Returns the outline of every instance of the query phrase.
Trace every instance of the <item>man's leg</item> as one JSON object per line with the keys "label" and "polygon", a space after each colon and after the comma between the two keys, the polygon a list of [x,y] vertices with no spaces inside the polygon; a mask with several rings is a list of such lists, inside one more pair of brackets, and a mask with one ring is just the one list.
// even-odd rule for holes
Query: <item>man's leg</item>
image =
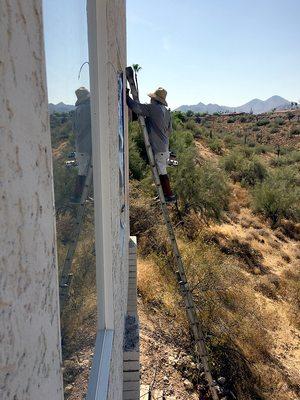
{"label": "man's leg", "polygon": [[171,190],[169,178],[167,174],[163,174],[165,175],[159,175],[161,184],[162,186],[165,197],[168,198],[172,197],[173,195],[172,188]]}
{"label": "man's leg", "polygon": [[78,164],[78,176],[76,177],[74,193],[72,197],[71,198],[71,202],[76,203],[76,204],[80,202],[82,193],[84,188],[85,181],[88,170],[89,165],[90,157],[88,153],[78,153],[77,152],[76,157]]}
{"label": "man's leg", "polygon": [[158,170],[160,180],[166,202],[172,202],[176,200],[171,188],[169,178],[167,174],[167,161],[169,154],[168,152],[164,153],[156,153],[155,156],[156,165]]}

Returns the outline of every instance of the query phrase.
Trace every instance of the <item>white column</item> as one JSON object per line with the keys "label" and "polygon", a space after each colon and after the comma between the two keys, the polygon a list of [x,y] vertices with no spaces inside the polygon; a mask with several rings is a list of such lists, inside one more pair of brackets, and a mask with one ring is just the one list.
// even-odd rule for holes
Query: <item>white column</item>
{"label": "white column", "polygon": [[50,134],[45,69],[41,0],[7,0],[0,2],[0,244],[0,398],[4,400],[18,399],[27,400],[58,400],[63,398],[62,389],[58,294],[54,202]]}
{"label": "white column", "polygon": [[111,211],[110,177],[111,171],[110,167],[109,128],[108,82],[107,67],[108,60],[107,41],[106,1],[100,0],[88,0],[88,27],[90,71],[91,103],[91,112],[93,156],[93,168],[95,219],[96,274],[97,278],[98,322],[98,330],[114,329],[113,289],[112,284],[112,258]]}
{"label": "white column", "polygon": [[[128,275],[128,243],[129,239],[128,204],[128,188],[127,128],[122,113],[122,108],[125,91],[121,81],[126,65],[126,29],[125,0],[87,0],[91,99],[93,151],[93,166],[95,217],[95,235],[98,311],[98,332],[95,352],[89,386],[88,399],[122,400],[123,364],[123,345],[124,327],[127,305]],[[123,154],[123,142],[125,150]]]}

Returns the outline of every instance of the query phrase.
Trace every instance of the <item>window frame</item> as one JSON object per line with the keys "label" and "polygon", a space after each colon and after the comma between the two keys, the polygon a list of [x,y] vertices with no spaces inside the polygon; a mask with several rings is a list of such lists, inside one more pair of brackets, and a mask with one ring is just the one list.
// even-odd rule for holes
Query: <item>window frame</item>
{"label": "window frame", "polygon": [[92,367],[89,380],[87,400],[102,400],[107,398],[113,340],[114,336],[114,313],[112,267],[112,250],[110,186],[109,131],[108,99],[106,94],[108,77],[107,70],[108,57],[107,42],[106,1],[87,0],[88,38],[91,97],[91,114],[93,161],[94,204],[95,214],[95,233],[96,267],[97,313],[97,335]]}

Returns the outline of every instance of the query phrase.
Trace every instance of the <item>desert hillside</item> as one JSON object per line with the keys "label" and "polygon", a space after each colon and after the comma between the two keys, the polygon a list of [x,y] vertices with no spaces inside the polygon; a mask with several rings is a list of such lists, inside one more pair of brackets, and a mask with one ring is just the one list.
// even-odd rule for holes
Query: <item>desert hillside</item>
{"label": "desert hillside", "polygon": [[[224,399],[297,400],[300,396],[300,282],[300,111],[251,115],[212,115],[173,112],[173,132],[170,143],[171,150],[177,154],[178,167],[170,167],[171,181],[178,198],[178,208],[171,206],[170,210],[186,269],[208,345],[214,377],[220,381],[220,390]],[[139,313],[141,328],[141,371],[142,383],[163,391],[166,398],[181,399],[208,399],[199,363],[195,356],[183,305],[173,272],[173,259],[159,205],[154,201],[155,193],[138,124],[134,121],[130,126],[130,200],[131,234],[138,236],[138,268]],[[88,205],[85,223],[73,268],[73,281],[70,298],[63,315],[63,335],[66,395],[70,399],[82,399],[86,389],[95,336],[95,306],[93,222],[93,202]],[[73,215],[67,205],[76,169],[66,169],[64,164],[74,146],[69,114],[56,114],[51,115],[59,257],[62,261],[71,234]]]}

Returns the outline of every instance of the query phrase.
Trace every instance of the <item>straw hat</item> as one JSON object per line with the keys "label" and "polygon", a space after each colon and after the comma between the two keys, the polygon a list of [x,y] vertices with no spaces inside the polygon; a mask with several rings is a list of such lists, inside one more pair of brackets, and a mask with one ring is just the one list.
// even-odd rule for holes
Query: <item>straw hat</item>
{"label": "straw hat", "polygon": [[75,93],[77,97],[76,105],[79,105],[77,104],[81,103],[90,98],[90,92],[84,87],[79,87],[75,92]]}
{"label": "straw hat", "polygon": [[166,106],[168,105],[166,101],[167,91],[161,87],[160,87],[153,93],[149,93],[148,95],[149,97],[154,99],[163,104]]}

